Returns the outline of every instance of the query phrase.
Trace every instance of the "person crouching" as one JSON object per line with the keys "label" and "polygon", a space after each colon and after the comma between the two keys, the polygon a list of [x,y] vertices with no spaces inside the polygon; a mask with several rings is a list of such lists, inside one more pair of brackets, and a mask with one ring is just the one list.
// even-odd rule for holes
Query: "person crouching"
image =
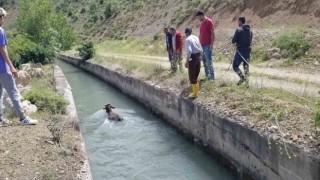
{"label": "person crouching", "polygon": [[185,32],[186,38],[185,42],[185,46],[187,54],[187,57],[185,67],[188,68],[189,79],[192,87],[192,93],[189,94],[188,98],[193,99],[193,98],[197,98],[199,95],[199,90],[200,86],[199,84],[198,77],[200,73],[201,65],[201,59],[203,50],[200,43],[199,38],[193,35],[192,34],[192,29],[186,27]]}

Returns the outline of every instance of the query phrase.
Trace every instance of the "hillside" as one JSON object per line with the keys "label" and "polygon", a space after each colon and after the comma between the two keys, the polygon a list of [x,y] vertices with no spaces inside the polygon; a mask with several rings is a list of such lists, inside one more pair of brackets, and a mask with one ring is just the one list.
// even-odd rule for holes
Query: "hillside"
{"label": "hillside", "polygon": [[[56,10],[65,13],[81,37],[94,37],[97,41],[106,37],[117,38],[134,35],[135,36],[152,36],[162,31],[162,27],[168,25],[173,25],[183,28],[187,26],[195,27],[199,24],[195,19],[194,14],[196,10],[201,9],[206,11],[208,16],[213,18],[218,26],[227,28],[234,27],[234,22],[237,16],[242,15],[249,17],[249,23],[255,27],[264,28],[283,26],[302,26],[319,28],[320,22],[320,2],[317,0],[272,0],[268,1],[262,0],[230,0],[226,1],[222,0],[161,0],[157,1],[149,0],[93,0],[89,1],[83,0],[54,0],[56,5]],[[0,6],[4,6],[9,9],[9,13],[13,16],[16,16],[18,10],[16,0],[0,0]],[[14,18],[11,17],[10,24],[14,22]]]}
{"label": "hillside", "polygon": [[267,27],[288,26],[298,26],[319,27],[320,23],[320,2],[317,0],[273,0],[269,1],[261,0],[230,0],[226,1],[222,0],[161,0],[157,1],[151,0],[137,0],[133,1],[121,0],[111,0],[107,1],[99,0],[91,0],[89,3],[85,0],[55,0],[57,5],[57,10],[66,13],[69,17],[70,21],[76,28],[81,35],[85,37],[94,37],[98,40],[105,37],[117,38],[130,35],[141,36],[147,35],[151,36],[162,31],[163,26],[168,25],[178,26],[182,28],[189,26],[194,27],[199,24],[195,19],[194,14],[198,9],[202,9],[206,11],[209,17],[212,17],[220,27],[234,27],[234,22],[237,16],[244,15],[249,17],[249,23],[256,27],[263,28]]}

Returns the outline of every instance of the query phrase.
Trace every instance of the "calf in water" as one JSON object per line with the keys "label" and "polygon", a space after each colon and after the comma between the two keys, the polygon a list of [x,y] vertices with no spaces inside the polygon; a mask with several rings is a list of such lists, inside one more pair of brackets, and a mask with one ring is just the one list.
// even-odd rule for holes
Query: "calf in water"
{"label": "calf in water", "polygon": [[116,113],[111,110],[116,108],[114,107],[110,104],[108,104],[104,106],[106,107],[102,109],[106,110],[106,111],[108,115],[108,119],[110,120],[117,121],[121,121],[124,119],[121,117]]}

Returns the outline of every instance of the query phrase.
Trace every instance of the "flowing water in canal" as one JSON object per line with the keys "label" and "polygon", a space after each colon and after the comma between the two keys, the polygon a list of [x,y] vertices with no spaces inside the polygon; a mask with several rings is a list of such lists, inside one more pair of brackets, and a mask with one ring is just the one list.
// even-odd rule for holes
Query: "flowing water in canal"
{"label": "flowing water in canal", "polygon": [[[217,163],[212,157],[205,153],[197,146],[188,141],[160,119],[156,117],[145,108],[117,90],[99,79],[69,64],[58,60],[56,63],[61,67],[72,88],[79,118],[81,122],[82,132],[85,142],[89,158],[92,175],[95,180],[160,180],[219,180],[228,180],[239,179],[226,169]],[[115,111],[124,117],[125,121],[118,123],[107,121],[107,115],[102,109],[108,102],[117,107]]]}

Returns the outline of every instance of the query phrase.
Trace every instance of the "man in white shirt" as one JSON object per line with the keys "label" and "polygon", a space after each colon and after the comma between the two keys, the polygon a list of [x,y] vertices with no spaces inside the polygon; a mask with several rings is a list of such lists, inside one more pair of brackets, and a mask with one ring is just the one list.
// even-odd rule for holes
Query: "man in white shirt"
{"label": "man in white shirt", "polygon": [[203,50],[198,37],[192,35],[192,29],[186,27],[185,32],[186,38],[185,42],[185,46],[187,54],[186,65],[185,63],[186,68],[188,68],[189,79],[192,86],[192,93],[189,94],[188,98],[193,99],[193,98],[197,98],[199,95],[199,84],[198,77],[200,73],[201,65],[201,59]]}

